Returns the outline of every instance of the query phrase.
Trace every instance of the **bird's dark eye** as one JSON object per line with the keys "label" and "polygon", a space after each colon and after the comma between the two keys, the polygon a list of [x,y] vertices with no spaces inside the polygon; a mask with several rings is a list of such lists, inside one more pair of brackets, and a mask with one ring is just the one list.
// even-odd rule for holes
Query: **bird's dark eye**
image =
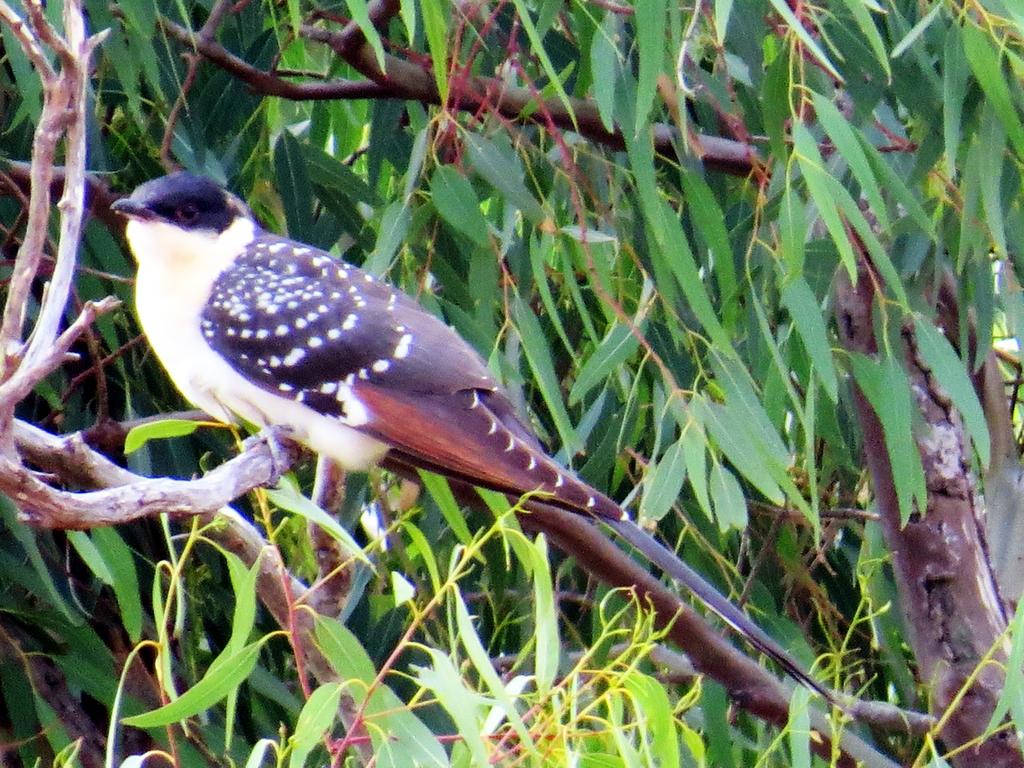
{"label": "bird's dark eye", "polygon": [[193,204],[187,203],[178,207],[175,211],[174,215],[177,222],[181,224],[190,225],[195,223],[199,217],[199,209]]}

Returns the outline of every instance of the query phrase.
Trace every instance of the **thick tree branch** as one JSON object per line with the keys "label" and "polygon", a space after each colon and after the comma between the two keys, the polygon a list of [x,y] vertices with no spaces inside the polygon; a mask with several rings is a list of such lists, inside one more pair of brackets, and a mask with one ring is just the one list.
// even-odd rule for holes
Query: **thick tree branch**
{"label": "thick tree branch", "polygon": [[[908,345],[905,363],[911,391],[925,428],[914,432],[925,473],[929,507],[917,511],[906,525],[902,525],[892,467],[889,460],[882,423],[861,390],[854,388],[854,401],[865,443],[864,457],[872,479],[886,544],[892,553],[895,578],[910,631],[909,640],[918,664],[918,679],[931,689],[934,710],[943,714],[941,736],[948,748],[964,747],[952,761],[959,766],[1024,766],[1019,744],[1009,730],[986,736],[987,726],[1003,688],[1006,653],[1006,623],[985,556],[978,511],[961,419],[916,354],[913,332],[909,328],[903,333]],[[836,285],[836,313],[843,343],[848,350],[871,356],[878,354],[872,319],[880,280],[863,261],[859,281],[852,285],[841,271]]]}

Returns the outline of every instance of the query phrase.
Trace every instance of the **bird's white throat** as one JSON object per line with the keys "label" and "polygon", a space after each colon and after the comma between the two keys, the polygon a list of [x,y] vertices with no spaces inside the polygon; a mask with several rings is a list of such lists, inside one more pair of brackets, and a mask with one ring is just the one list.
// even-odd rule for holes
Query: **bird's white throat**
{"label": "bird's white throat", "polygon": [[208,279],[210,284],[256,236],[256,226],[254,220],[238,216],[224,232],[208,230],[187,230],[164,221],[130,219],[126,226],[125,234],[134,255],[139,264],[140,271],[149,268],[198,273],[196,279]]}

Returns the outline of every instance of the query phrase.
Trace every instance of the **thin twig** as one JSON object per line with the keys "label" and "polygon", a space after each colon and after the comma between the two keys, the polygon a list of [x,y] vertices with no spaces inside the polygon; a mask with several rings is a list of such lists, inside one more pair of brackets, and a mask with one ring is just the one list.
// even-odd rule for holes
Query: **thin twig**
{"label": "thin twig", "polygon": [[70,348],[88,326],[100,315],[113,310],[121,304],[119,299],[108,297],[97,302],[87,302],[78,317],[57,339],[53,340],[48,348],[39,352],[32,360],[26,359],[19,367],[12,378],[0,385],[0,407],[19,402],[31,392],[38,382],[62,364]]}
{"label": "thin twig", "polygon": [[[23,51],[32,63],[35,70],[44,83],[51,81],[56,77],[56,73],[42,49],[36,33],[26,21],[20,17],[8,3],[0,0],[0,18],[11,30]],[[27,4],[32,7],[35,0]]]}

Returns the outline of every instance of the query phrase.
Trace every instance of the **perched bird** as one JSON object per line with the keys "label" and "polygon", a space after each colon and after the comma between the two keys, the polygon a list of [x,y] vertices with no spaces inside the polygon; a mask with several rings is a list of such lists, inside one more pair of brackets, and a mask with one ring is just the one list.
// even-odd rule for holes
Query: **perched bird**
{"label": "perched bird", "polygon": [[365,470],[385,457],[402,465],[430,470],[464,484],[496,490],[516,499],[530,493],[534,503],[579,513],[581,525],[603,522],[666,574],[693,592],[705,605],[794,678],[830,698],[825,689],[807,674],[774,640],[681,560],[632,522],[620,506],[551,459],[476,352],[449,327],[392,286],[313,247],[264,231],[242,201],[209,179],[180,172],[144,183],[112,207],[127,218],[126,237],[138,265],[135,291],[138,316],[152,348],[185,398],[224,423],[242,419],[259,426],[285,425],[293,438],[350,470]]}

